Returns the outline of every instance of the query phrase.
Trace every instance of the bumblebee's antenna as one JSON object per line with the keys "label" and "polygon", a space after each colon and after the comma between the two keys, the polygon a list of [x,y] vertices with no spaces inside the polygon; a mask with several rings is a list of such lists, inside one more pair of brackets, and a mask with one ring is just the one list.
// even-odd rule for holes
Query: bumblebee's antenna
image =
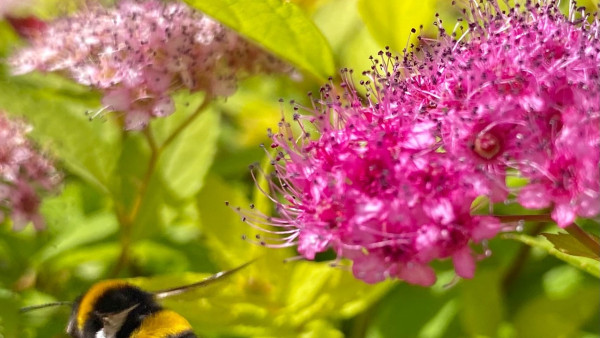
{"label": "bumblebee's antenna", "polygon": [[198,282],[182,286],[164,290],[154,292],[155,299],[161,299],[169,297],[180,294],[191,288],[195,288],[207,286],[219,280],[226,278],[244,268],[253,263],[257,259],[255,259],[248,262],[233,269],[219,272],[213,275]]}
{"label": "bumblebee's antenna", "polygon": [[19,312],[23,313],[28,312],[39,309],[48,308],[46,307],[62,306],[66,305],[71,306],[73,305],[73,302],[69,301],[60,301],[58,302],[54,302],[37,305],[28,306],[20,308]]}

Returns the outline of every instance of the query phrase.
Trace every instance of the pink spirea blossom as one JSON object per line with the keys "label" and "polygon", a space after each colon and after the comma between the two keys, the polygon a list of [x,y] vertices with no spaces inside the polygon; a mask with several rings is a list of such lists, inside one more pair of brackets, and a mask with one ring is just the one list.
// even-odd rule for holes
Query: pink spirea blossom
{"label": "pink spirea blossom", "polygon": [[175,107],[170,94],[173,89],[186,88],[191,91],[204,91],[213,96],[228,96],[234,92],[238,78],[246,74],[287,70],[287,66],[214,20],[180,2],[121,0],[116,7],[109,9],[93,6],[70,17],[59,19],[49,24],[43,33],[30,39],[31,46],[20,51],[12,57],[11,61],[15,75],[35,71],[63,71],[80,83],[100,89],[104,95],[102,101],[108,110],[123,112],[126,129],[141,129],[154,117],[162,117],[173,113]]}
{"label": "pink spirea blossom", "polygon": [[20,121],[8,119],[6,115],[0,111],[0,221],[4,221],[9,216],[15,229],[21,229],[31,221],[37,230],[44,228],[44,222],[38,211],[40,203],[40,192],[55,190],[60,181],[60,176],[51,162],[37,151],[26,137],[29,127]]}
{"label": "pink spirea blossom", "polygon": [[[433,42],[423,39],[424,52],[410,57],[408,71],[424,73],[430,83],[436,84],[426,92],[437,107],[427,112],[440,126],[441,148],[462,165],[475,168],[481,178],[478,192],[489,197],[494,202],[504,201],[510,192],[517,194],[519,203],[528,208],[553,208],[552,217],[562,228],[571,224],[576,216],[591,217],[600,214],[600,23],[596,15],[592,18],[573,4],[568,15],[561,14],[555,2],[531,2],[502,12],[493,1],[478,5],[476,1],[465,16],[466,28],[448,36],[442,28],[439,38]],[[531,181],[522,191],[510,191],[504,182],[507,175],[518,175]]]}
{"label": "pink spirea blossom", "polygon": [[[452,258],[458,275],[467,278],[473,277],[476,260],[468,244],[493,237],[499,229],[500,223],[493,217],[470,215],[470,207],[476,195],[469,172],[459,170],[447,155],[436,151],[435,123],[419,120],[421,101],[408,95],[401,106],[398,101],[387,101],[387,97],[399,98],[385,91],[395,89],[388,86],[380,87],[377,92],[378,98],[363,104],[351,84],[346,82],[345,103],[335,98],[330,86],[323,89],[321,103],[308,115],[294,115],[299,133],[295,134],[290,123],[282,119],[278,132],[272,134],[272,147],[279,151],[273,159],[274,172],[270,179],[272,198],[276,205],[279,217],[266,217],[258,212],[240,212],[246,222],[264,231],[285,236],[278,239],[259,236],[262,244],[273,247],[297,245],[298,253],[312,261],[317,253],[332,249],[341,257],[353,260],[353,272],[356,277],[370,284],[389,278],[399,278],[411,283],[428,286],[435,282],[436,276],[429,264],[434,259]],[[319,131],[316,139],[309,134],[310,129]]]}
{"label": "pink spirea blossom", "polygon": [[[269,247],[296,246],[300,254],[311,261],[319,253],[332,248],[339,257],[352,260],[354,276],[372,284],[392,276],[418,285],[432,285],[436,276],[429,264],[434,259],[452,258],[457,275],[468,278],[474,275],[475,259],[469,245],[493,237],[502,226],[496,217],[471,214],[471,204],[477,196],[485,195],[493,202],[505,201],[512,192],[526,208],[552,208],[552,217],[563,227],[571,224],[576,216],[591,217],[600,213],[600,23],[573,8],[568,16],[561,14],[556,4],[532,2],[503,11],[493,2],[485,3],[471,2],[472,7],[464,12],[465,29],[448,35],[438,20],[440,36],[435,39],[420,37],[420,46],[398,58],[383,51],[365,74],[366,101],[360,97],[351,80],[343,81],[341,95],[331,86],[325,86],[307,115],[295,114],[296,126],[282,119],[277,133],[270,133],[276,153],[272,159],[273,169],[269,175],[270,191],[265,191],[275,205],[277,216],[270,217],[259,212],[237,209],[244,221],[268,235],[257,235],[258,242]],[[504,180],[511,175],[527,178],[529,183],[519,190],[507,187]],[[264,174],[260,168],[253,166],[253,171]]]}

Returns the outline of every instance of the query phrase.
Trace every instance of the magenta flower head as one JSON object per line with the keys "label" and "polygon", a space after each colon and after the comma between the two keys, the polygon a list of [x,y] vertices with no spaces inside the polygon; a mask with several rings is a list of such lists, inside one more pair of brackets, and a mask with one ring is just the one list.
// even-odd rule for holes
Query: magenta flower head
{"label": "magenta flower head", "polygon": [[102,101],[107,110],[124,112],[125,129],[141,129],[154,117],[166,116],[174,112],[174,104],[170,95],[173,90],[183,88],[193,91],[204,91],[211,96],[228,96],[234,92],[238,78],[244,75],[258,72],[283,71],[288,67],[212,19],[180,2],[121,0],[115,8],[106,9],[99,6],[93,6],[73,16],[50,23],[43,33],[30,39],[30,47],[23,49],[11,58],[11,62],[15,75],[35,71],[62,71],[81,83],[101,90],[104,96]]}
{"label": "magenta flower head", "polygon": [[[389,278],[400,278],[410,283],[428,286],[435,282],[436,276],[429,264],[434,259],[452,258],[457,275],[468,278],[473,277],[476,261],[468,243],[493,237],[499,229],[499,222],[493,217],[470,215],[470,205],[477,196],[469,172],[463,171],[445,154],[437,151],[436,124],[420,117],[422,105],[420,98],[398,93],[390,84],[374,87],[372,94],[377,97],[363,104],[348,80],[343,98],[336,97],[331,86],[323,88],[322,97],[308,115],[295,114],[296,127],[282,119],[277,133],[271,133],[272,147],[277,151],[272,160],[273,170],[270,180],[270,197],[276,206],[278,217],[267,217],[258,212],[238,210],[246,222],[270,235],[258,237],[261,244],[272,247],[295,246],[300,254],[311,261],[317,253],[332,249],[338,257],[353,260],[353,275],[366,282],[373,283]],[[308,130],[317,130],[317,135],[310,135]],[[294,126],[300,131],[293,133]]]}
{"label": "magenta flower head", "polygon": [[[528,1],[524,7],[517,5],[503,13],[492,0],[484,4],[471,2],[472,7],[465,16],[466,28],[449,36],[440,28],[440,36],[434,43],[426,42],[424,57],[415,57],[413,69],[427,69],[431,82],[437,85],[429,92],[436,105],[429,115],[440,124],[441,147],[458,163],[473,168],[480,176],[479,193],[489,196],[493,202],[504,201],[510,192],[518,194],[518,201],[527,208],[553,208],[552,217],[561,227],[571,224],[576,216],[591,217],[600,214],[600,24],[596,13],[593,18],[573,5],[566,16],[560,12],[555,2]],[[505,183],[506,175],[517,175],[529,179],[529,184],[520,191],[509,191]]]}
{"label": "magenta flower head", "polygon": [[39,214],[40,197],[39,193],[43,191],[50,191],[55,190],[60,181],[61,177],[57,172],[51,162],[37,151],[26,137],[29,127],[20,121],[9,120],[4,113],[0,111],[0,222],[5,220],[7,216],[11,218],[14,227],[17,231],[31,222],[37,230],[41,230],[44,226],[43,220]]}

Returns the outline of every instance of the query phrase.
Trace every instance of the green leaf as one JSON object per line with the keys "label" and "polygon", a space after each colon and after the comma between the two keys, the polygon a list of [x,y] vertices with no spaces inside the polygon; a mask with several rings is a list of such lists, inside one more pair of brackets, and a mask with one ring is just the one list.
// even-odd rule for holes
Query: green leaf
{"label": "green leaf", "polygon": [[159,165],[162,176],[165,183],[171,190],[174,195],[180,198],[188,198],[196,194],[201,188],[204,182],[205,177],[213,161],[217,148],[217,142],[220,129],[220,118],[219,113],[213,110],[205,110],[198,118],[191,122],[188,126],[168,147],[162,155]]}
{"label": "green leaf", "polygon": [[138,268],[145,274],[153,274],[166,271],[175,272],[185,271],[189,265],[186,256],[176,249],[151,241],[142,241],[134,244],[132,248],[132,256],[136,266]]}
{"label": "green leaf", "polygon": [[373,37],[382,44],[389,46],[396,52],[400,52],[408,45],[412,42],[416,41],[417,34],[413,34],[409,42],[409,37],[412,28],[419,29],[419,26],[433,21],[436,4],[436,0],[408,1],[386,0],[375,1],[363,0],[358,0],[358,10],[369,31]]}
{"label": "green leaf", "polygon": [[304,326],[305,330],[297,336],[303,338],[317,338],[321,337],[338,338],[343,338],[344,334],[339,330],[333,327],[332,323],[324,320],[316,320],[310,322]]}
{"label": "green leaf", "polygon": [[105,274],[114,263],[119,256],[120,248],[119,243],[103,243],[101,244],[91,245],[81,248],[69,250],[67,254],[58,256],[49,262],[48,266],[43,266],[47,270],[55,273],[64,272],[71,273],[80,278],[86,280],[96,280]]}
{"label": "green leaf", "polygon": [[584,273],[577,269],[569,265],[561,265],[551,269],[543,275],[542,284],[546,295],[550,298],[555,299],[566,298],[577,292],[584,282]]}
{"label": "green leaf", "polygon": [[333,57],[330,47],[320,31],[301,9],[289,1],[273,0],[185,0],[189,4],[198,9],[255,42],[274,54],[288,61],[295,66],[307,72],[322,81],[335,72]]}
{"label": "green leaf", "polygon": [[[455,337],[460,335],[450,333],[452,324],[460,322],[457,318],[460,308],[458,296],[459,287],[449,288],[440,285],[444,283],[441,277],[438,281],[440,291],[434,290],[438,287],[430,288],[425,288],[404,283],[397,283],[393,290],[384,297],[373,309],[366,336],[370,338],[397,337],[417,337],[426,338]],[[402,323],[398,319],[402,317]]]}
{"label": "green leaf", "polygon": [[600,253],[593,252],[592,250],[585,246],[575,238],[569,234],[561,233],[554,234],[548,233],[542,233],[541,235],[545,237],[549,241],[553,244],[556,249],[568,255],[584,257],[591,258],[596,260],[600,260]]}
{"label": "green leaf", "polygon": [[[370,69],[372,62],[369,57],[375,54],[386,45],[377,43],[364,24],[357,10],[356,0],[329,0],[320,9],[315,12],[314,17],[315,22],[329,41],[332,46],[337,62],[345,67],[358,71],[354,74],[359,74],[361,71]],[[336,13],[336,17],[345,18],[342,20],[332,20],[332,13]],[[362,92],[364,89],[361,85],[356,89]]]}
{"label": "green leaf", "polygon": [[246,208],[250,204],[239,189],[235,189],[220,178],[213,175],[209,175],[206,180],[205,185],[197,197],[197,204],[200,216],[203,231],[207,238],[206,244],[214,255],[213,260],[223,268],[230,268],[244,263],[253,257],[249,256],[255,247],[253,244],[243,241],[242,236],[247,234],[252,230],[249,226],[240,220],[240,216],[230,208],[225,205],[226,200],[233,207],[239,206]]}
{"label": "green leaf", "polygon": [[462,291],[461,295],[462,305],[461,318],[465,331],[469,333],[469,336],[476,336],[480,335],[492,337],[496,335],[503,318],[503,310],[504,306],[500,286],[500,275],[490,270],[478,271],[473,279],[461,281]]}
{"label": "green leaf", "polygon": [[600,290],[597,285],[590,285],[586,287],[579,288],[577,292],[563,299],[549,299],[545,297],[539,297],[521,307],[515,316],[514,323],[519,337],[537,338],[556,337],[574,337],[578,328],[591,318],[598,308],[598,299],[600,299]]}
{"label": "green leaf", "polygon": [[293,271],[285,294],[286,312],[290,323],[295,326],[299,326],[318,318],[350,318],[365,310],[379,299],[393,286],[394,282],[389,281],[371,285],[356,279],[349,270],[331,267],[328,263],[298,262],[296,263],[288,263],[293,265]]}
{"label": "green leaf", "polygon": [[430,338],[443,337],[449,326],[453,321],[459,311],[458,299],[451,299],[439,309],[438,313],[436,314],[424,325],[419,333],[419,337],[426,338]]}
{"label": "green leaf", "polygon": [[115,124],[103,122],[99,119],[91,121],[85,116],[86,110],[98,108],[98,97],[54,75],[42,76],[36,74],[14,77],[10,77],[0,65],[0,108],[13,115],[24,116],[34,129],[31,135],[43,146],[50,149],[71,171],[104,192],[108,192],[108,182],[115,168],[119,152],[119,129]]}
{"label": "green leaf", "polygon": [[562,252],[554,248],[553,244],[543,237],[532,237],[527,235],[511,233],[508,233],[501,236],[504,238],[516,240],[536,248],[539,248],[560,259],[582,270],[587,272],[596,277],[600,278],[600,262],[584,257],[573,256]]}
{"label": "green leaf", "polygon": [[39,265],[50,259],[71,249],[102,240],[118,231],[117,220],[111,212],[103,210],[97,211],[88,215],[84,214],[82,193],[83,189],[82,185],[72,181],[68,181],[60,195],[46,198],[41,207],[41,212],[47,222],[48,230],[52,235],[50,239],[41,246],[30,258],[34,265]]}
{"label": "green leaf", "polygon": [[11,291],[6,289],[0,288],[0,337],[18,337],[19,325],[21,321],[21,317],[18,312],[19,306],[18,298],[16,294]]}

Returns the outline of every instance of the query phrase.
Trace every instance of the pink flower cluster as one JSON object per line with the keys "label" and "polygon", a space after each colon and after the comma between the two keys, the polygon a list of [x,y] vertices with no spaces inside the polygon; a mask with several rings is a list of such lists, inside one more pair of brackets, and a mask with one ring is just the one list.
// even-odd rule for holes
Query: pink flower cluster
{"label": "pink flower cluster", "polygon": [[4,113],[0,111],[0,221],[4,221],[7,216],[11,218],[14,228],[19,230],[31,222],[38,231],[44,227],[44,223],[38,211],[40,203],[39,191],[53,191],[60,182],[60,177],[50,161],[40,154],[27,139],[28,126],[21,122],[9,120]]}
{"label": "pink flower cluster", "polygon": [[[474,275],[475,261],[470,245],[493,237],[502,228],[499,218],[471,214],[471,205],[477,196],[487,196],[491,202],[503,202],[512,194],[526,208],[552,208],[552,218],[562,227],[572,224],[576,216],[591,217],[600,214],[600,23],[573,9],[569,16],[562,15],[556,5],[532,2],[522,8],[518,6],[505,13],[493,2],[483,5],[471,1],[472,7],[464,16],[464,31],[447,34],[439,24],[440,34],[436,40],[421,38],[421,45],[401,58],[382,52],[365,76],[366,99],[362,99],[351,80],[344,81],[341,97],[332,85],[325,86],[311,108],[296,107],[310,111],[308,115],[294,114],[294,126],[283,118],[276,133],[270,132],[276,154],[272,158],[273,170],[269,176],[270,192],[265,192],[275,204],[278,217],[269,217],[259,212],[237,209],[247,223],[268,235],[258,235],[259,243],[270,247],[297,246],[300,255],[312,260],[317,253],[332,249],[338,257],[352,260],[354,276],[371,284],[390,277],[425,286],[434,284],[436,278],[430,262],[437,259],[452,258],[457,275],[468,278]],[[529,182],[519,190],[506,186],[506,176],[525,177]]]}
{"label": "pink flower cluster", "polygon": [[[455,37],[444,35],[437,41],[441,44],[428,50],[440,75],[431,76],[438,81],[435,92],[437,107],[431,113],[441,124],[442,148],[458,162],[480,171],[486,178],[485,191],[479,191],[497,202],[504,200],[508,193],[515,193],[523,206],[534,209],[552,207],[552,217],[561,228],[570,225],[577,216],[592,217],[600,212],[600,24],[597,18],[590,24],[586,13],[578,13],[573,6],[569,17],[565,17],[554,4],[543,5],[532,2],[522,10],[518,7],[505,14],[499,14],[488,7],[482,12],[476,11],[463,40],[456,42]],[[528,179],[530,183],[519,191],[510,191],[504,182],[507,175],[517,175]]]}
{"label": "pink flower cluster", "polygon": [[107,110],[124,112],[125,129],[142,129],[152,118],[170,115],[175,109],[170,92],[180,88],[186,88],[191,91],[203,91],[212,96],[228,96],[234,92],[238,78],[246,74],[287,70],[287,66],[214,20],[180,2],[121,0],[115,8],[107,9],[95,6],[68,18],[64,18],[48,24],[44,31],[30,39],[31,46],[20,51],[12,57],[11,62],[15,75],[35,71],[63,71],[80,83],[97,88],[104,93],[103,102]]}

